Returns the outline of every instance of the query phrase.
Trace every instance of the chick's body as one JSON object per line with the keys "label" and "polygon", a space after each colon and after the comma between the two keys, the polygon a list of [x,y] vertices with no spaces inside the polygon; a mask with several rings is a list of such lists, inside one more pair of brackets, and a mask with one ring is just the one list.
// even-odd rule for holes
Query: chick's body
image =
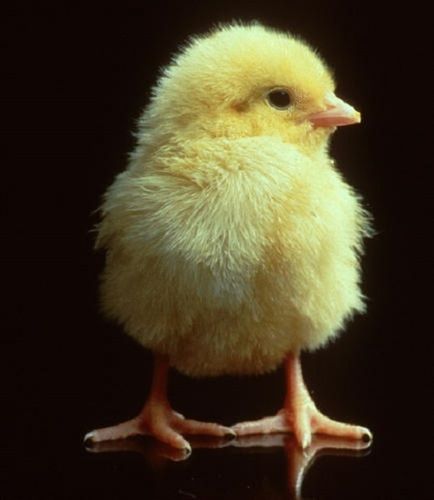
{"label": "chick's body", "polygon": [[123,323],[127,332],[145,346],[169,357],[171,364],[183,372],[193,375],[216,375],[234,373],[259,373],[275,368],[289,351],[317,347],[335,334],[349,315],[362,307],[358,282],[357,250],[362,232],[362,213],[356,198],[325,155],[312,159],[278,137],[220,138],[183,141],[181,130],[170,143],[154,152],[145,165],[136,159],[127,171],[119,176],[109,191],[104,208],[107,214],[100,233],[100,241],[108,246],[109,252],[102,288],[103,303],[106,312]]}
{"label": "chick's body", "polygon": [[[317,410],[303,382],[299,358],[300,350],[317,348],[334,336],[353,313],[364,309],[359,284],[358,254],[369,222],[354,192],[342,179],[328,154],[328,139],[337,126],[359,122],[359,113],[334,95],[334,81],[320,58],[307,45],[291,36],[256,26],[231,25],[191,41],[163,72],[140,122],[137,145],[126,170],[117,177],[105,196],[97,244],[108,252],[101,285],[102,305],[106,314],[120,322],[128,334],[153,351],[156,359],[150,396],[141,413],[132,420],[87,434],[95,442],[146,432],[177,448],[191,449],[182,433],[207,433],[215,436],[292,431],[301,447],[309,446],[312,433],[319,432],[355,439],[371,435],[367,429],[330,420]],[[240,423],[231,428],[187,420],[171,409],[166,396],[169,365],[192,376],[262,373],[273,369],[285,359],[288,389],[283,411],[263,421]]]}

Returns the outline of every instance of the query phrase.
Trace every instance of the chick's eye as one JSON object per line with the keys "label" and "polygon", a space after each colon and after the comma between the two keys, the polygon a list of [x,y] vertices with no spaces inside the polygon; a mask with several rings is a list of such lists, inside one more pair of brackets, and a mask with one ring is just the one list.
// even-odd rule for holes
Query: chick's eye
{"label": "chick's eye", "polygon": [[270,91],[267,95],[267,100],[272,107],[276,108],[281,110],[286,109],[291,105],[291,99],[288,91],[284,89],[275,89]]}

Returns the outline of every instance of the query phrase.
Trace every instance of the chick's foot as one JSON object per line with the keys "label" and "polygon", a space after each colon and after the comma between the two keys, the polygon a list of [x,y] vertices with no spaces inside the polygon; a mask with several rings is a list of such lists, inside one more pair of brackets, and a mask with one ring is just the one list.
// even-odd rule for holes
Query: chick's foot
{"label": "chick's foot", "polygon": [[264,418],[260,420],[244,422],[236,424],[231,428],[240,436],[288,432],[292,432],[299,446],[304,449],[310,446],[313,434],[319,434],[368,442],[372,440],[372,434],[367,428],[340,422],[331,419],[321,413],[316,407],[309,394],[302,377],[300,361],[298,356],[288,355],[286,362],[287,393],[283,409],[278,412],[276,416]]}
{"label": "chick's foot", "polygon": [[292,432],[292,427],[287,419],[283,410],[277,413],[277,415],[263,418],[259,420],[242,422],[232,426],[233,431],[239,436],[243,436],[265,434],[271,434]]}
{"label": "chick's foot", "polygon": [[265,418],[255,421],[249,421],[236,424],[232,428],[238,436],[243,436],[259,434],[286,433],[293,433],[297,442],[302,448],[306,448],[310,446],[313,434],[319,434],[357,440],[370,441],[372,438],[370,431],[366,428],[339,422],[331,419],[322,414],[315,406],[311,400],[307,405],[298,406],[294,409],[282,409],[274,416]]}
{"label": "chick's foot", "polygon": [[137,417],[114,426],[98,429],[90,432],[84,437],[85,443],[89,441],[94,443],[125,438],[136,435],[146,435],[151,436],[164,443],[175,448],[191,452],[191,446],[182,434],[199,435],[207,435],[219,437],[228,436],[235,437],[234,431],[227,427],[213,423],[208,423],[187,419],[172,409],[167,397],[167,386],[169,367],[167,359],[155,355],[155,360],[150,395],[144,407]]}
{"label": "chick's foot", "polygon": [[235,433],[229,428],[213,423],[207,423],[189,419],[171,409],[170,406],[151,403],[145,407],[137,417],[114,426],[98,429],[88,433],[85,437],[85,441],[89,441],[95,443],[104,441],[122,439],[136,435],[144,435],[151,436],[160,441],[168,445],[178,449],[183,449],[190,453],[191,447],[187,440],[183,438],[183,434],[198,435],[209,435],[218,437],[227,436],[235,436]]}

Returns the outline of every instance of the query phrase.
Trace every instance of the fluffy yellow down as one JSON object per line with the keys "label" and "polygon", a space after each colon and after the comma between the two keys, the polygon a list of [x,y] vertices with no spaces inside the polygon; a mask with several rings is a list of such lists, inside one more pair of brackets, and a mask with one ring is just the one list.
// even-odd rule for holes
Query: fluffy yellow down
{"label": "fluffy yellow down", "polygon": [[[122,323],[127,333],[147,348],[169,357],[171,365],[184,373],[197,376],[208,375],[262,373],[276,368],[289,351],[317,348],[337,334],[348,317],[363,309],[358,260],[362,237],[368,232],[368,220],[353,190],[343,180],[326,153],[331,129],[315,129],[302,117],[319,107],[326,93],[334,90],[333,79],[318,56],[303,42],[255,24],[223,26],[204,37],[193,39],[165,70],[153,91],[153,96],[139,123],[138,143],[126,170],[117,177],[105,194],[97,244],[108,251],[100,288],[104,313]],[[273,87],[290,88],[293,103],[287,111],[275,110],[263,96]]]}

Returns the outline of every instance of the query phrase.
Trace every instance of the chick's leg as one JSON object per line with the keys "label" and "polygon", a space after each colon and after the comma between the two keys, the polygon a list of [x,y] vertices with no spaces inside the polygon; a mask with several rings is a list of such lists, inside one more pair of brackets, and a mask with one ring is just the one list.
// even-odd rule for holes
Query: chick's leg
{"label": "chick's leg", "polygon": [[312,434],[322,434],[358,440],[368,441],[372,440],[372,434],[367,428],[334,421],[321,413],[316,407],[308,392],[303,379],[299,355],[289,354],[285,363],[285,369],[287,386],[284,407],[277,415],[256,421],[239,423],[231,428],[240,436],[244,435],[287,432],[293,432],[297,442],[302,448],[306,448],[311,444]]}
{"label": "chick's leg", "polygon": [[167,398],[167,388],[169,365],[167,360],[156,356],[150,394],[141,412],[134,418],[116,425],[91,431],[84,438],[85,442],[99,442],[126,438],[135,435],[149,435],[170,446],[190,452],[191,448],[187,440],[181,434],[191,434],[219,436],[235,436],[234,432],[229,428],[213,423],[200,422],[186,418],[172,409]]}

